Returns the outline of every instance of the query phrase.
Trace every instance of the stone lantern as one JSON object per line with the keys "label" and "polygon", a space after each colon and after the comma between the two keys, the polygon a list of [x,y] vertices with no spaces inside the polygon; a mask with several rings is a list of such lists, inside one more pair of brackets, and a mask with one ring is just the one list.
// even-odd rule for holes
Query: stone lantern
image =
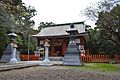
{"label": "stone lantern", "polygon": [[1,61],[5,62],[16,63],[19,61],[20,61],[19,55],[17,53],[16,47],[17,49],[16,38],[18,36],[14,33],[12,32],[8,34],[9,39],[10,43],[8,44],[7,49],[6,49],[4,54],[3,55],[1,59]]}
{"label": "stone lantern", "polygon": [[49,49],[50,45],[49,44],[49,40],[47,39],[45,39],[45,46],[44,44],[45,50],[45,58],[40,65],[48,66],[52,65],[49,59]]}
{"label": "stone lantern", "polygon": [[73,65],[78,66],[84,65],[83,64],[80,59],[80,52],[78,47],[76,43],[75,42],[75,38],[77,37],[74,37],[78,34],[78,30],[74,28],[74,26],[75,25],[71,24],[70,29],[66,30],[66,31],[69,35],[69,42],[66,53],[65,54],[63,60],[63,65],[70,65],[75,66]]}

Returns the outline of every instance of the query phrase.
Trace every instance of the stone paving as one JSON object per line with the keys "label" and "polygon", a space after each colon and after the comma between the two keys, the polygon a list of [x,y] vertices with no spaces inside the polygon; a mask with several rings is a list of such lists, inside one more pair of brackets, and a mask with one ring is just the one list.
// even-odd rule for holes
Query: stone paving
{"label": "stone paving", "polygon": [[[14,69],[16,69],[28,67],[38,66],[43,63],[41,62],[43,61],[21,61],[17,63],[0,63],[0,71],[4,71]],[[62,61],[52,61],[51,63],[55,65],[59,65],[62,64]]]}
{"label": "stone paving", "polygon": [[0,63],[0,71],[5,71],[15,69],[23,68],[28,67],[37,66],[38,64],[33,63],[35,64],[32,63],[20,62],[16,63]]}

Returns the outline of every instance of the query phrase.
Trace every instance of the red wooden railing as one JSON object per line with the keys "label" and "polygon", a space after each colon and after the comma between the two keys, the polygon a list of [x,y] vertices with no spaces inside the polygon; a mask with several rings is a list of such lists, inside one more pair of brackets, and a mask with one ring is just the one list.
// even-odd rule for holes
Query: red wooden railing
{"label": "red wooden railing", "polygon": [[[84,62],[110,62],[111,61],[111,57],[110,59],[109,55],[105,54],[96,54],[94,55],[89,54],[85,55],[81,55],[81,60]],[[114,62],[118,62],[116,63],[120,62],[120,54],[115,54],[114,58],[112,59]],[[29,60],[39,60],[39,55],[29,55]],[[23,61],[27,61],[28,59],[28,55],[26,55],[20,54],[20,59]]]}
{"label": "red wooden railing", "polygon": [[20,57],[21,61],[24,61],[31,60],[29,61],[34,60],[39,60],[39,55],[27,55],[23,54],[25,55],[21,54]]}
{"label": "red wooden railing", "polygon": [[120,62],[120,54],[115,54],[114,60],[116,61],[114,62]]}
{"label": "red wooden railing", "polygon": [[[81,55],[81,60],[84,62],[110,62],[111,58],[110,59],[109,55],[105,54],[97,54],[93,55],[87,54],[89,55]],[[115,54],[114,58],[112,60],[115,62],[120,62],[120,55],[116,54]]]}

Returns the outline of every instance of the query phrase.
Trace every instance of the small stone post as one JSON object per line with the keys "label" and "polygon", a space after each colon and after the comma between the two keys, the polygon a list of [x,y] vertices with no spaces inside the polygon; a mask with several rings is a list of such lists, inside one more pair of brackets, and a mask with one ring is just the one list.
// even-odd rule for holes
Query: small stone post
{"label": "small stone post", "polygon": [[48,42],[50,40],[46,39],[45,40],[45,46],[44,44],[45,48],[45,58],[40,65],[43,65],[48,66],[52,65],[49,59],[49,48],[50,46]]}

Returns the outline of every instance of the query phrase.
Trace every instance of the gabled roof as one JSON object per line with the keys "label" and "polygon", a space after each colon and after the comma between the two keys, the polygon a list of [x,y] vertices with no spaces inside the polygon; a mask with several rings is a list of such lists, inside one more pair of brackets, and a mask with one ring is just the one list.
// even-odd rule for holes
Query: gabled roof
{"label": "gabled roof", "polygon": [[84,33],[86,33],[85,28],[86,30],[86,24],[85,26],[84,22],[78,22],[74,23],[68,23],[64,24],[50,25],[48,28],[48,26],[40,31],[38,34],[37,34],[33,36],[39,37],[43,37],[52,36],[56,36],[69,35],[66,31],[68,29],[70,29],[70,25],[73,24],[74,24],[75,27],[73,28],[77,29],[79,34]]}

